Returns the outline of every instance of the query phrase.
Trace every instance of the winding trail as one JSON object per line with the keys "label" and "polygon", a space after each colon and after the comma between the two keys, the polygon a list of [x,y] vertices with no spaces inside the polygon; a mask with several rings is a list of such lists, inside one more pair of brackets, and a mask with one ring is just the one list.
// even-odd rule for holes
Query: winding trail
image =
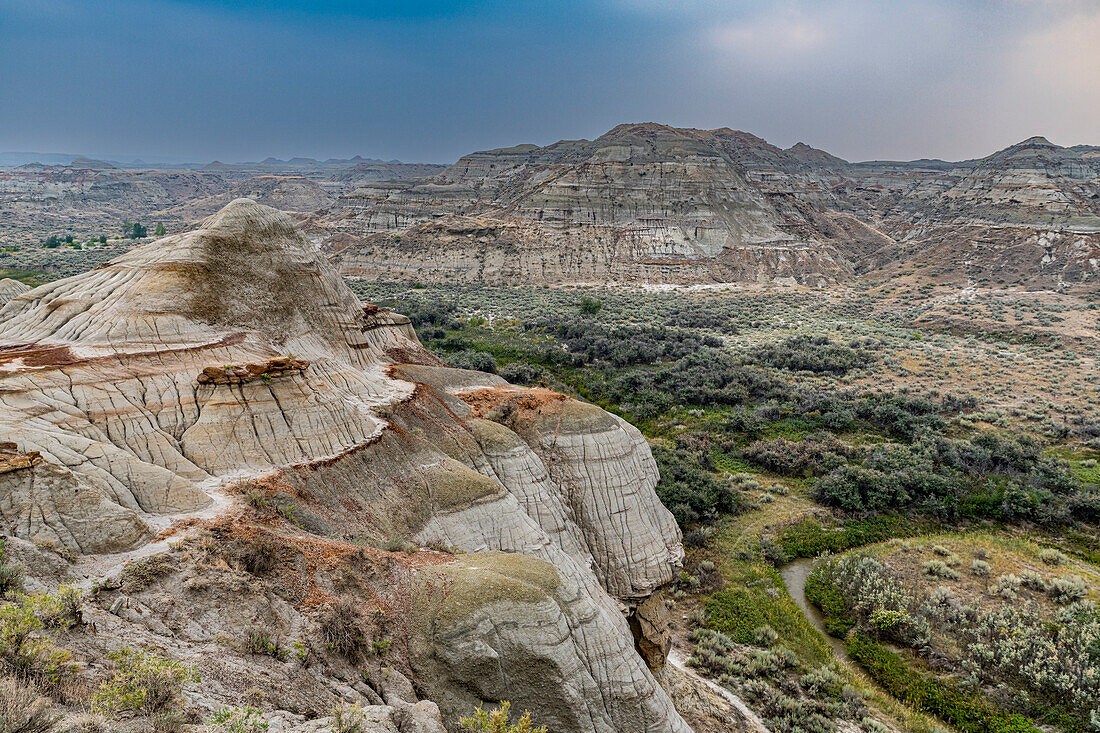
{"label": "winding trail", "polygon": [[855,669],[856,666],[847,653],[844,643],[827,633],[824,628],[824,618],[818,609],[808,602],[805,592],[805,587],[808,576],[812,569],[813,559],[798,559],[780,568],[780,573],[790,595],[807,619],[829,644],[837,660]]}
{"label": "winding trail", "polygon": [[674,648],[668,653],[667,662],[681,672],[703,683],[713,692],[728,703],[741,714],[750,729],[759,733],[770,733],[769,729],[765,726],[762,720],[739,697],[729,690],[700,675],[688,666],[678,650]]}

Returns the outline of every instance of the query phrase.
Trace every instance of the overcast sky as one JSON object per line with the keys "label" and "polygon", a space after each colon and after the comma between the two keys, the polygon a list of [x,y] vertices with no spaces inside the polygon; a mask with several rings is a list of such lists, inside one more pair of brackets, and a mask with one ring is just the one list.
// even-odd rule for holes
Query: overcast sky
{"label": "overcast sky", "polygon": [[597,136],[620,122],[654,121],[697,128],[729,127],[749,131],[785,148],[800,140],[848,159],[937,157],[955,159],[981,156],[1035,134],[1059,144],[1100,143],[1100,0],[505,0],[355,2],[347,0],[0,0],[0,150],[234,161],[301,155],[321,158],[362,156],[448,162],[471,150]]}

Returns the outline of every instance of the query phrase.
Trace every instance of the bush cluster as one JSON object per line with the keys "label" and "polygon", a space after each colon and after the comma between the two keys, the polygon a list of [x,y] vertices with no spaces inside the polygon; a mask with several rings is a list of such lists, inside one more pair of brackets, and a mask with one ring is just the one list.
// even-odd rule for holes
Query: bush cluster
{"label": "bush cluster", "polygon": [[896,654],[862,633],[851,636],[846,646],[849,656],[863,667],[876,682],[895,697],[932,714],[955,727],[963,733],[1039,733],[1039,729],[1030,720],[1019,714],[1006,714],[992,707],[979,692],[964,689],[950,681],[937,678],[911,668]]}
{"label": "bush cluster", "polygon": [[854,512],[881,511],[913,508],[942,519],[989,518],[1008,520],[1030,520],[1046,524],[1071,522],[1082,497],[1093,495],[1095,490],[1076,481],[1065,462],[1044,456],[1040,442],[1028,436],[987,433],[968,439],[953,439],[929,434],[911,443],[886,443],[875,447],[860,461],[845,462],[814,483],[814,497],[821,503]]}
{"label": "bush cluster", "polygon": [[716,477],[710,455],[697,447],[691,447],[679,441],[673,447],[657,446],[653,447],[653,454],[659,468],[660,476],[656,491],[663,504],[669,508],[682,527],[701,521],[708,522],[716,520],[720,514],[734,514],[740,511],[742,502],[739,494],[730,481]]}
{"label": "bush cluster", "polygon": [[868,341],[854,341],[847,345],[833,343],[830,339],[824,336],[798,335],[775,344],[762,345],[748,351],[746,363],[764,364],[790,371],[804,371],[842,375],[852,370],[870,365],[877,358],[872,349],[877,345]]}
{"label": "bush cluster", "polygon": [[162,658],[150,651],[123,648],[118,651],[109,653],[108,658],[114,663],[114,673],[92,696],[93,711],[111,715],[129,712],[151,715],[179,710],[183,702],[183,685],[200,679],[189,668],[178,662]]}
{"label": "bush cluster", "polygon": [[[1087,585],[1080,577],[1070,576],[1045,581],[1035,572],[1000,575],[989,584],[989,602],[964,603],[950,588],[941,586],[923,595],[909,591],[888,574],[880,561],[859,553],[819,561],[807,582],[807,597],[820,608],[828,621],[854,619],[863,632],[923,651],[931,642],[931,628],[948,637],[960,670],[974,683],[1007,687],[1031,695],[1028,709],[1059,720],[1059,726],[1085,731],[1093,711],[1100,717],[1100,688],[1094,683],[1100,676],[1100,615],[1095,604],[1087,599]],[[1062,606],[1053,616],[1029,592],[1046,595]],[[938,571],[952,571],[944,560],[933,559]]]}

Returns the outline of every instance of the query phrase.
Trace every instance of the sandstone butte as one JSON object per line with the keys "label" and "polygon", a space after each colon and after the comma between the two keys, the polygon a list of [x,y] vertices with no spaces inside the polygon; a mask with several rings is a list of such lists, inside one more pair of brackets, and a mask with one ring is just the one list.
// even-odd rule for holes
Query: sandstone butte
{"label": "sandstone butte", "polygon": [[[683,555],[680,531],[653,491],[658,471],[642,434],[618,417],[550,391],[513,387],[491,374],[448,368],[419,344],[407,317],[361,304],[327,261],[285,214],[239,198],[192,230],[136,248],[99,269],[32,289],[13,287],[0,313],[0,515],[10,557],[26,566],[31,591],[73,582],[89,592],[84,629],[65,636],[87,683],[103,677],[108,651],[138,646],[192,666],[202,680],[187,684],[188,712],[204,717],[222,706],[257,701],[277,731],[320,730],[340,700],[366,706],[368,732],[439,733],[478,704],[507,699],[556,733],[683,733],[690,730],[665,690],[692,686],[662,667],[669,644],[653,592],[676,577]],[[350,599],[381,648],[351,660],[314,643],[318,615]],[[292,653],[278,659],[245,651],[243,638],[258,627]]]}

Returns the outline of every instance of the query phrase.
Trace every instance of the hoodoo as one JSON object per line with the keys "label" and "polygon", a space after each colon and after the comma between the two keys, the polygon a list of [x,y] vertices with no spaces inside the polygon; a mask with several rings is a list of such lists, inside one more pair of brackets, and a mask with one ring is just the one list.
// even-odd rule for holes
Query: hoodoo
{"label": "hoodoo", "polygon": [[195,229],[138,247],[97,270],[16,293],[0,312],[0,516],[10,530],[7,552],[26,567],[32,589],[74,582],[97,593],[83,615],[100,633],[72,633],[65,639],[87,682],[107,676],[106,656],[126,646],[189,665],[204,681],[186,685],[186,711],[198,718],[243,700],[259,700],[285,730],[306,730],[341,701],[365,706],[367,731],[440,731],[481,703],[508,699],[557,733],[689,731],[649,669],[662,663],[662,639],[635,640],[629,617],[655,590],[675,578],[683,555],[679,529],[653,492],[658,471],[639,431],[600,409],[547,391],[514,387],[492,375],[446,367],[420,345],[406,317],[363,305],[287,215],[240,198]]}

